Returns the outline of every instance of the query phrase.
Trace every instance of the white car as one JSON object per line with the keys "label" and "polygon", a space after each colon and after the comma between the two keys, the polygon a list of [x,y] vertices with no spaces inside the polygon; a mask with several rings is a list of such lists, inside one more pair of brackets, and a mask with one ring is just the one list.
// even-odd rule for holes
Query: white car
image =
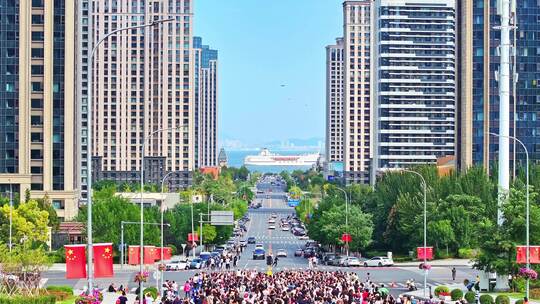
{"label": "white car", "polygon": [[364,262],[364,266],[367,267],[376,267],[391,266],[394,264],[392,259],[388,258],[389,257],[377,256],[365,261]]}
{"label": "white car", "polygon": [[290,231],[290,230],[289,226],[282,226],[281,230],[282,228],[282,231]]}
{"label": "white car", "polygon": [[173,271],[184,270],[189,269],[189,264],[188,260],[173,260],[175,261],[171,261],[165,265],[166,270],[169,271]]}
{"label": "white car", "polygon": [[346,267],[357,266],[361,266],[361,264],[360,260],[356,257],[346,257],[342,263],[344,264],[342,265]]}
{"label": "white car", "polygon": [[278,258],[279,257],[287,257],[287,251],[284,249],[279,249],[276,254]]}
{"label": "white car", "polygon": [[268,229],[273,229],[271,230],[276,229],[276,226],[274,225],[269,225]]}
{"label": "white car", "polygon": [[309,237],[307,235],[304,235],[297,238],[300,240],[309,240]]}
{"label": "white car", "polygon": [[271,218],[268,220],[269,225],[270,224],[275,224],[275,219]]}

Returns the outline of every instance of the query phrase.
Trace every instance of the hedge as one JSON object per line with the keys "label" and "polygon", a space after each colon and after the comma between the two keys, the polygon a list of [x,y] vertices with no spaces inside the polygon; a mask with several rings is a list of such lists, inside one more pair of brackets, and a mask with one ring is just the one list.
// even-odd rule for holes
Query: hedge
{"label": "hedge", "polygon": [[4,296],[0,296],[0,304],[55,304],[57,299],[53,296],[48,295],[44,295],[42,296],[29,297],[19,296],[10,297]]}
{"label": "hedge", "polygon": [[476,299],[476,295],[475,292],[471,291],[467,291],[469,292],[466,292],[464,297],[468,304],[469,303],[475,303]]}
{"label": "hedge", "polygon": [[495,303],[498,304],[510,304],[510,298],[508,296],[504,295],[498,295],[495,300]]}
{"label": "hedge", "polygon": [[150,293],[153,299],[156,299],[158,295],[158,292],[156,288],[154,287],[148,287],[144,289],[143,294],[146,295],[148,293]]}
{"label": "hedge", "polygon": [[60,291],[73,294],[73,289],[71,286],[65,285],[50,285],[52,286],[47,286],[46,289],[48,291]]}
{"label": "hedge", "polygon": [[524,300],[523,299],[519,299],[517,300],[516,300],[515,304],[523,304],[524,302]]}
{"label": "hedge", "polygon": [[435,296],[437,296],[438,297],[440,293],[449,293],[450,291],[448,287],[446,286],[437,286],[434,291]]}
{"label": "hedge", "polygon": [[495,302],[492,296],[487,294],[483,294],[485,295],[481,295],[479,299],[480,303],[481,304],[495,304]]}
{"label": "hedge", "polygon": [[463,291],[460,289],[453,289],[451,292],[451,299],[454,301],[461,300],[463,297]]}

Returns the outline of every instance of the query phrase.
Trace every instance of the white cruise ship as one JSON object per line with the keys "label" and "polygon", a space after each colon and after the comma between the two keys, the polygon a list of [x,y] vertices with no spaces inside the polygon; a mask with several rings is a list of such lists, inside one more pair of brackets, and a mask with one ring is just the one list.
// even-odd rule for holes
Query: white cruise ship
{"label": "white cruise ship", "polygon": [[264,148],[258,155],[249,155],[245,157],[244,161],[244,165],[269,166],[312,166],[316,164],[320,156],[319,153],[306,154],[298,155],[282,155],[271,153],[268,149]]}

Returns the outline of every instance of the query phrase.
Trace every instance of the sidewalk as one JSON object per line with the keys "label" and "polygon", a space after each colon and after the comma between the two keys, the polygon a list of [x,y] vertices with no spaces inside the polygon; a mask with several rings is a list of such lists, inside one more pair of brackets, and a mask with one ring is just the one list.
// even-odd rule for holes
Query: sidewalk
{"label": "sidewalk", "polygon": [[[429,264],[433,266],[447,266],[466,267],[470,267],[474,264],[468,259],[442,259],[440,260],[436,260],[428,261],[428,265]],[[418,267],[421,262],[422,264],[422,261],[413,261],[409,262],[395,263],[394,266],[401,267]]]}
{"label": "sidewalk", "polygon": [[[429,289],[427,290],[426,297],[423,296],[423,289],[419,289],[416,291],[402,293],[405,295],[411,296],[417,299],[425,300],[429,299]],[[443,285],[449,287],[450,291],[457,288],[462,290],[464,294],[468,291],[467,290],[462,284],[450,284],[446,285]],[[523,298],[520,298],[510,297],[510,303],[513,304],[518,300]],[[488,294],[492,296],[494,300],[498,294],[494,293],[481,293],[480,295]],[[536,300],[529,300],[529,304],[540,304],[540,301]],[[446,304],[453,304],[457,301],[445,301]],[[432,288],[431,292],[434,293],[434,288]],[[436,299],[435,296],[434,299]]]}

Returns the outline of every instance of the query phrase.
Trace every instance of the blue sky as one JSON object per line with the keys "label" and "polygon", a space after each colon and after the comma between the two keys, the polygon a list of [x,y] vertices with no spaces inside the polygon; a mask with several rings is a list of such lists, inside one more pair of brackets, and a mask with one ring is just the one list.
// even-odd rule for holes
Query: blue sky
{"label": "blue sky", "polygon": [[203,44],[208,44],[219,51],[219,137],[221,141],[236,139],[247,145],[255,145],[274,140],[283,140],[294,138],[324,137],[325,89],[325,46],[335,41],[342,31],[342,1],[338,0],[196,0],[195,5],[195,35],[203,37]]}

